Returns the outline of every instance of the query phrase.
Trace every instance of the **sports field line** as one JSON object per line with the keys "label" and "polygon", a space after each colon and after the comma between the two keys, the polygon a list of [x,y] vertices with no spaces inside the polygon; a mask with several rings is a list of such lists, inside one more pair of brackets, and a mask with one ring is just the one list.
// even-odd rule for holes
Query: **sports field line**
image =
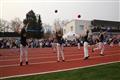
{"label": "sports field line", "polygon": [[[30,59],[34,59],[47,58],[56,58],[56,56],[54,54],[53,56],[45,57],[40,57],[28,58]],[[13,59],[1,60],[0,61],[15,61],[20,59],[18,57],[17,59]],[[84,55],[82,54],[76,54],[72,55],[74,54],[67,55],[69,54],[65,55],[66,56],[73,56]],[[56,55],[57,55],[57,54],[56,53]]]}
{"label": "sports field line", "polygon": [[[42,55],[50,55],[48,54],[47,53],[49,53],[49,51],[46,53],[47,52],[45,52],[42,50],[43,51],[36,49],[38,50],[37,52],[38,53],[39,53],[38,51],[39,51],[42,52],[44,52],[39,54]],[[15,53],[18,54],[20,53],[21,52],[14,50],[11,51]],[[74,51],[79,50],[79,52],[83,52],[83,48],[82,50],[80,49],[81,50],[77,49]],[[117,50],[119,50],[119,46],[118,49],[114,48],[111,49]],[[66,50],[65,49],[66,53],[69,53],[67,52],[71,50]],[[110,49],[106,49],[106,51],[110,50]],[[54,51],[52,50],[50,50],[50,52],[52,52]],[[5,51],[8,51],[10,52],[11,50],[9,51],[9,48],[8,50]],[[35,52],[36,54],[36,52],[35,50],[33,53]],[[29,50],[28,51],[29,53]],[[6,54],[7,54],[7,53],[6,52]],[[18,53],[18,52],[19,52],[19,53]]]}
{"label": "sports field line", "polygon": [[120,62],[120,61],[111,61],[113,62],[100,63],[92,65],[80,67],[71,68],[59,70],[51,71],[44,72],[34,73],[27,74],[17,75],[12,76],[2,77],[0,79],[5,79],[10,78],[19,77],[30,76],[44,74],[52,73],[59,72],[68,71],[78,69],[88,68],[91,67],[103,65],[114,63],[116,63]]}
{"label": "sports field line", "polygon": [[[40,54],[35,54],[38,56],[50,56],[54,54],[58,54],[55,52],[56,53],[52,52],[51,51],[51,55],[49,51],[49,53],[43,53],[45,52],[41,53],[40,51]],[[19,54],[15,56],[14,55],[10,56],[3,56],[7,58],[8,57],[15,58],[19,58],[19,56],[20,52],[15,54]],[[31,52],[29,57],[32,57],[33,56],[33,52],[32,54]],[[73,52],[76,54],[78,54],[78,52]],[[80,53],[84,51],[79,51]],[[68,54],[70,52],[65,52]],[[37,53],[39,53],[38,51]],[[28,52],[29,54],[29,51]],[[34,56],[35,58],[35,55]]]}
{"label": "sports field line", "polygon": [[[90,59],[100,58],[103,58],[111,56],[116,56],[116,55],[120,56],[120,53],[116,53],[118,54],[114,54],[102,56],[98,55],[100,56],[90,57]],[[45,61],[47,62],[42,62],[30,63],[29,65],[42,64],[52,63],[56,63],[58,61]],[[4,65],[0,66],[0,68],[2,68],[5,67],[3,68],[8,67],[16,67],[20,65],[18,64],[13,64],[11,65]],[[83,60],[83,58],[78,58],[74,59],[70,59],[65,62],[71,61],[74,61]],[[88,58],[88,60],[89,60],[89,59]]]}
{"label": "sports field line", "polygon": [[[52,56],[49,56],[49,57],[33,57],[33,58],[29,58],[31,60],[31,59],[40,59],[40,58],[56,58],[56,56],[55,55],[57,55],[57,53],[55,53],[55,55]],[[68,57],[68,56],[79,56],[79,55],[83,55],[83,54],[75,54],[74,53],[69,55],[68,53],[67,55],[64,55]],[[0,60],[0,61],[16,61],[16,60],[19,60],[19,57],[15,59]],[[105,51],[105,52],[117,52],[117,51],[120,51],[120,50],[116,50],[116,51]],[[94,53],[90,53],[90,54],[99,54],[94,52]],[[46,55],[46,54],[45,55]],[[74,55],[73,54],[74,54]]]}

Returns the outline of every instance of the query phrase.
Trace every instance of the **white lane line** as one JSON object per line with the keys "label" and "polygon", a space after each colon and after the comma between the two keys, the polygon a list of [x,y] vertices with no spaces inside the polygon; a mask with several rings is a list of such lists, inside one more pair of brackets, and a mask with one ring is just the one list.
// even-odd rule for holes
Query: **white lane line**
{"label": "white lane line", "polygon": [[[53,56],[49,56],[49,57],[34,57],[34,58],[29,58],[31,60],[31,59],[40,59],[40,58],[56,58],[56,56],[53,55]],[[67,57],[69,56],[70,57],[70,56],[79,56],[80,55],[80,56],[84,54],[75,54],[73,55],[73,54],[69,55],[68,54],[64,56],[67,56]],[[19,58],[15,59],[0,60],[0,61],[16,61],[16,60],[19,60]],[[116,51],[106,51],[108,53],[108,52],[116,52]],[[117,51],[120,51],[120,50],[117,50]],[[98,54],[98,53],[95,53],[95,54]],[[91,54],[92,54],[92,53]],[[94,53],[93,53],[94,54]]]}
{"label": "white lane line", "polygon": [[1,77],[0,79],[4,79],[18,77],[29,76],[36,75],[45,74],[59,72],[68,71],[72,70],[79,69],[87,68],[96,66],[105,65],[113,63],[117,63],[120,62],[120,61],[111,61],[113,62],[101,63],[100,63],[92,65],[80,67],[71,68],[59,70],[51,71],[42,72],[36,73],[25,74],[19,75],[9,76],[5,77]]}
{"label": "white lane line", "polygon": [[[44,57],[39,57],[29,58],[29,60],[36,59],[49,58],[56,58],[56,56],[52,55],[54,56]],[[84,55],[82,54],[73,54],[75,55],[72,54],[68,55],[64,55],[68,57],[73,56]],[[0,61],[14,61],[19,60],[19,58],[17,59],[13,59],[1,60]]]}
{"label": "white lane line", "polygon": [[[51,56],[56,54],[58,53],[55,53],[51,52],[53,53],[49,53],[45,54],[47,53],[42,53],[41,55],[41,53],[38,55],[36,56]],[[10,56],[12,55],[8,56],[10,55],[6,56],[1,56],[0,58],[8,58],[6,57],[15,58],[19,58],[19,54],[15,56],[14,55]],[[30,56],[28,57],[37,57],[32,55],[31,54],[31,53],[29,54]],[[72,54],[71,53],[73,52],[66,52],[65,56],[66,54],[69,55],[68,53]],[[74,52],[74,54],[80,54],[78,53],[82,54],[79,52]]]}
{"label": "white lane line", "polygon": [[[120,56],[120,53],[116,54],[108,55],[102,56],[98,56],[90,57],[90,59],[98,58],[102,58],[105,57],[103,58],[111,56],[116,56],[116,55]],[[42,62],[30,63],[29,65],[42,64],[52,63],[56,63],[58,61],[45,61],[47,62]],[[20,65],[18,64],[14,64],[10,65],[4,65],[0,66],[0,68],[11,67],[15,67]],[[70,59],[65,62],[71,61],[74,61],[83,60],[83,58],[78,58],[74,59]]]}
{"label": "white lane line", "polygon": [[[52,55],[47,53],[41,53],[39,54],[40,57],[41,55]],[[14,57],[14,55],[4,56],[4,57]],[[117,50],[112,50],[112,51],[120,51],[118,48]],[[69,51],[67,51],[65,49],[66,53],[70,53]],[[79,50],[79,52],[83,52],[83,50]],[[18,54],[18,55],[15,56],[19,57],[19,53],[15,53]],[[76,50],[75,51],[73,51],[74,53],[78,53],[78,52],[76,52]],[[36,52],[32,52],[32,53],[30,52],[31,55],[32,53],[36,53]],[[108,52],[108,50],[105,50],[105,52]],[[39,51],[39,52],[42,52],[42,51]],[[50,51],[50,52],[53,52],[53,51]],[[29,51],[28,51],[29,52]],[[48,52],[49,52],[49,51]],[[37,52],[38,53],[38,52]],[[30,57],[31,57],[31,56]]]}

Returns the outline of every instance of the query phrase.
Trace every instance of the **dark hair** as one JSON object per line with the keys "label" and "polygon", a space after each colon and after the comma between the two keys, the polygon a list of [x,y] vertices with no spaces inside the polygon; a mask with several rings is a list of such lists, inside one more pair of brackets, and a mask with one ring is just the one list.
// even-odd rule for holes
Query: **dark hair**
{"label": "dark hair", "polygon": [[85,31],[88,33],[89,33],[89,30]]}

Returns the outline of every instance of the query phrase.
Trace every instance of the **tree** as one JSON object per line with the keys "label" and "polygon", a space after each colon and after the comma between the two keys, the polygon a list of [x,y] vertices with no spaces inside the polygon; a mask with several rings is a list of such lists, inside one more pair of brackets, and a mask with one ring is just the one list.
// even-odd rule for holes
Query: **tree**
{"label": "tree", "polygon": [[9,22],[5,20],[0,19],[0,32],[7,32],[10,31],[8,30],[12,28],[9,27]]}
{"label": "tree", "polygon": [[40,15],[36,16],[36,15],[32,9],[31,11],[30,11],[26,14],[26,18],[25,21],[26,19],[26,24],[28,24],[28,28],[27,29],[28,33],[28,37],[31,38],[31,37],[34,38],[42,38],[44,33],[43,26],[42,28],[42,23]]}
{"label": "tree", "polygon": [[15,19],[11,21],[11,26],[13,27],[11,27],[13,31],[13,32],[17,32],[18,30],[18,28],[19,30],[22,24],[22,22],[19,18],[15,18]]}
{"label": "tree", "polygon": [[54,23],[54,31],[59,33],[63,35],[63,25],[62,21],[56,20]]}
{"label": "tree", "polygon": [[0,18],[0,32],[2,32],[2,20]]}

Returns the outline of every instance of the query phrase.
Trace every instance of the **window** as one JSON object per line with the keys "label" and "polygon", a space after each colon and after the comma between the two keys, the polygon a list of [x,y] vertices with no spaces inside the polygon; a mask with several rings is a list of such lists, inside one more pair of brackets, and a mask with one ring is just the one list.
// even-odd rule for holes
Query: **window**
{"label": "window", "polygon": [[66,30],[64,28],[64,33],[66,33]]}
{"label": "window", "polygon": [[73,31],[73,26],[71,26],[71,31]]}
{"label": "window", "polygon": [[84,30],[84,25],[80,25],[79,28],[79,30]]}

